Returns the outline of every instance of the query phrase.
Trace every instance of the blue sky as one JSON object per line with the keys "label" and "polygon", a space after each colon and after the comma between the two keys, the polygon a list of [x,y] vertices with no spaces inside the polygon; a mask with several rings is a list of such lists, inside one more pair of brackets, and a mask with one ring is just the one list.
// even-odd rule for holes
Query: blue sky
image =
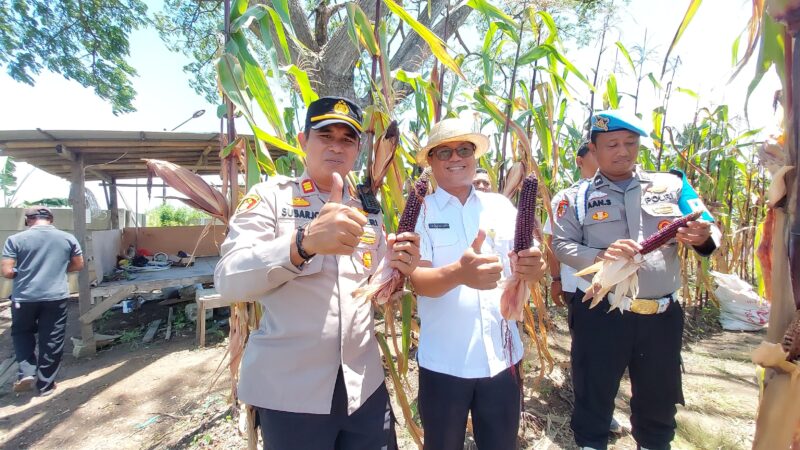
{"label": "blue sky", "polygon": [[[179,131],[213,132],[219,130],[219,122],[215,114],[216,106],[209,104],[189,87],[188,78],[181,68],[188,62],[182,55],[168,52],[153,28],[136,31],[131,38],[131,63],[140,74],[133,82],[138,94],[134,104],[138,112],[117,116],[112,115],[110,105],[94,96],[93,91],[53,73],[42,73],[34,87],[15,82],[4,73],[0,74],[0,92],[4,92],[5,108],[0,109],[0,129],[78,129],[156,131],[171,129],[200,109],[206,109],[206,114],[183,125]],[[742,114],[745,92],[753,73],[752,63],[732,84],[726,83],[732,72],[731,59],[731,43],[744,28],[750,13],[750,2],[742,0],[705,0],[674,53],[681,57],[682,63],[675,80],[675,86],[690,89],[700,94],[702,106],[729,103],[733,114]],[[622,10],[608,43],[620,40],[630,49],[641,42],[646,28],[649,42],[655,47],[657,58],[647,70],[656,71],[684,13],[688,0],[653,1],[649,0],[633,0]],[[780,87],[776,76],[769,74],[750,100],[751,126],[774,129],[779,122],[771,109],[773,92]],[[66,196],[69,188],[68,182],[38,171],[32,174],[19,191],[18,201],[53,196]],[[669,115],[677,122],[691,121],[698,101],[688,96],[674,92]],[[582,49],[568,49],[568,56],[584,73],[594,66],[598,46],[590,45]],[[644,81],[639,111],[648,111],[657,106],[649,83]],[[161,203],[155,198],[148,202],[143,191],[138,193],[140,213]],[[619,80],[622,90],[631,90],[631,79],[623,76]],[[122,189],[130,204],[134,203],[134,189]],[[149,2],[151,13],[161,8],[161,2],[153,0]],[[20,163],[18,173],[20,179],[31,169]],[[102,203],[103,196],[98,188],[90,186]],[[602,67],[600,73],[608,72],[612,67]],[[626,98],[621,106],[632,106]]]}

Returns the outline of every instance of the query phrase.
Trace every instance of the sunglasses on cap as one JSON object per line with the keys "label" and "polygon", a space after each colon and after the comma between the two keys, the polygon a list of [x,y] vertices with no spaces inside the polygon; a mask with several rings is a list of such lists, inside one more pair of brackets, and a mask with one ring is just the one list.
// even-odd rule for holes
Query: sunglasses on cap
{"label": "sunglasses on cap", "polygon": [[440,161],[446,161],[451,159],[454,151],[459,157],[464,158],[472,157],[474,154],[476,149],[475,145],[468,143],[464,143],[454,149],[449,147],[439,147],[432,149],[428,152],[428,156],[435,156],[436,159]]}

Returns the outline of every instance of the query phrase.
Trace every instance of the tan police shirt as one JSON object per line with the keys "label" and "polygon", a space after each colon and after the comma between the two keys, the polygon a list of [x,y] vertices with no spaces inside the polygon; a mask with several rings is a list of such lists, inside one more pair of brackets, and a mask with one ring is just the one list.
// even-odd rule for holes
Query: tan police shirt
{"label": "tan police shirt", "polygon": [[[553,249],[559,261],[581,270],[594,263],[597,256],[611,244],[620,239],[630,239],[640,242],[667,225],[673,220],[683,215],[678,205],[684,183],[681,176],[666,172],[647,172],[637,169],[629,185],[624,189],[609,180],[598,171],[586,189],[574,191],[574,195],[562,197],[554,213],[556,217],[554,230]],[[681,286],[680,266],[677,241],[674,239],[659,249],[647,255],[644,265],[638,270],[639,286],[639,298],[657,299],[673,293]],[[713,250],[719,247],[721,234],[716,226],[712,226]],[[701,201],[696,201],[697,208],[706,209]],[[586,276],[585,280],[590,281],[592,276]]]}
{"label": "tan police shirt", "polygon": [[[348,401],[348,414],[356,411],[383,382],[384,374],[377,343],[374,337],[373,311],[370,302],[352,299],[351,293],[368,281],[387,248],[380,214],[367,214],[368,223],[361,241],[352,255],[316,255],[299,269],[290,260],[290,243],[294,229],[316,218],[329,195],[319,192],[306,173],[299,178],[276,176],[253,187],[242,200],[229,225],[230,229],[221,251],[221,258],[215,270],[215,286],[222,297],[233,300],[258,300],[264,310],[258,330],[251,332],[241,364],[238,393],[241,400],[250,405],[287,412],[329,414],[338,370],[342,366]],[[361,209],[361,203],[346,192],[342,203]]]}

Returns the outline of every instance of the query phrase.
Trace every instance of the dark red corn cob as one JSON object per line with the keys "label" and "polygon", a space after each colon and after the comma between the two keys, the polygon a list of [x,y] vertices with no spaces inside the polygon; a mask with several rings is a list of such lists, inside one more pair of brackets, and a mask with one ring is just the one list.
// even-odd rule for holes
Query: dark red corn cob
{"label": "dark red corn cob", "polygon": [[788,327],[783,339],[782,346],[784,350],[788,353],[786,360],[792,362],[800,358],[800,311],[796,311],[794,318]]}
{"label": "dark red corn cob", "polygon": [[514,244],[514,251],[517,252],[531,247],[535,222],[536,204],[536,199],[538,192],[538,181],[534,173],[532,173],[523,180],[517,207],[517,215]]}
{"label": "dark red corn cob", "polygon": [[414,232],[424,199],[428,190],[428,184],[430,173],[430,169],[426,169],[420,176],[414,184],[412,189],[409,191],[405,207],[398,224],[397,234],[408,232]]}
{"label": "dark red corn cob", "polygon": [[641,247],[640,253],[644,255],[658,249],[676,236],[679,228],[686,226],[688,222],[697,220],[701,216],[702,212],[696,211],[679,218],[670,223],[670,224],[652,235],[640,243]]}

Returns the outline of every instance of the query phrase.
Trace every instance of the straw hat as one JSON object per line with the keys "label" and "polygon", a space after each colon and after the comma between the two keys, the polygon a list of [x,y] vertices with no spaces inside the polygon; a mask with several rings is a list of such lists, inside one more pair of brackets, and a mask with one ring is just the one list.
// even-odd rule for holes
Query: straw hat
{"label": "straw hat", "polygon": [[477,159],[487,151],[489,146],[489,141],[488,137],[480,133],[473,133],[471,127],[467,121],[456,118],[450,118],[442,120],[434,125],[428,137],[427,144],[418,151],[416,156],[418,165],[425,168],[428,165],[427,156],[430,150],[440,145],[453,142],[470,142],[474,144],[476,148],[474,156]]}

